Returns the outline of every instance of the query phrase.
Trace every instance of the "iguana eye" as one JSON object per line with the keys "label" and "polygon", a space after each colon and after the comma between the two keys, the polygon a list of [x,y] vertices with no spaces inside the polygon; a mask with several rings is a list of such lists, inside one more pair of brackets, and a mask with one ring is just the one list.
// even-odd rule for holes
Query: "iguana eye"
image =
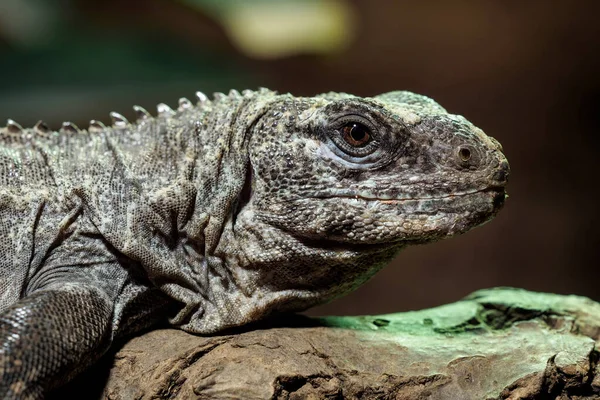
{"label": "iguana eye", "polygon": [[327,137],[331,150],[340,157],[352,163],[361,163],[369,162],[380,147],[381,142],[376,125],[368,119],[356,114],[347,114],[335,119],[326,129]]}
{"label": "iguana eye", "polygon": [[343,126],[341,130],[342,136],[345,142],[354,147],[361,147],[365,145],[370,142],[371,138],[371,134],[369,129],[365,126],[359,123],[352,122],[347,124]]}
{"label": "iguana eye", "polygon": [[315,118],[314,123],[319,124],[313,127],[327,151],[323,155],[350,169],[365,169],[374,168],[387,162],[401,146],[397,144],[401,129],[395,129],[389,125],[389,120],[383,117],[384,114],[373,110],[360,103],[341,104],[335,103],[326,106],[322,112],[324,118]]}

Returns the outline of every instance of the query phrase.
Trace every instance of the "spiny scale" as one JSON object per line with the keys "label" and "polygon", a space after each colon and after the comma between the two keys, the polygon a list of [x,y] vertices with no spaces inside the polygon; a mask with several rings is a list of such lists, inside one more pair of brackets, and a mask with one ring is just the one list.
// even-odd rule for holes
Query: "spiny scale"
{"label": "spiny scale", "polygon": [[143,120],[151,118],[151,115],[148,113],[149,112],[142,107],[137,105],[134,105],[133,108],[136,114],[138,120]]}
{"label": "spiny scale", "polygon": [[37,133],[44,134],[50,133],[50,130],[46,123],[44,121],[40,120],[35,124],[34,129]]}
{"label": "spiny scale", "polygon": [[208,98],[203,92],[199,91],[198,90],[195,94],[197,99],[199,103],[203,103],[207,101],[208,99]]}
{"label": "spiny scale", "polygon": [[192,108],[192,102],[188,99],[184,97],[183,97],[181,98],[180,98],[178,103],[179,107],[178,106],[178,111],[183,111]]}
{"label": "spiny scale", "polygon": [[115,127],[124,127],[129,124],[129,121],[122,115],[116,112],[112,112],[109,114],[112,120]]}
{"label": "spiny scale", "polygon": [[8,119],[6,128],[9,133],[16,134],[21,133],[23,130],[22,126],[15,121],[11,119]]}
{"label": "spiny scale", "polygon": [[89,128],[89,132],[101,132],[105,130],[107,128],[106,127],[102,122],[95,120],[91,120],[90,123]]}
{"label": "spiny scale", "polygon": [[157,105],[157,111],[159,116],[163,117],[167,117],[175,114],[175,113],[169,106],[164,103],[161,103]]}
{"label": "spiny scale", "polygon": [[[215,92],[213,95],[216,102],[225,100],[226,98],[236,99],[250,96],[255,92],[249,89],[243,90],[241,93],[233,88],[227,95],[221,92]],[[116,112],[111,112],[110,115],[113,125],[120,128],[128,125],[129,121],[122,115]],[[177,114],[174,110],[165,103],[159,103],[157,107],[158,116],[163,117],[167,117]],[[6,132],[13,134],[19,134],[23,132],[24,128],[12,119],[7,119]],[[141,106],[135,105],[133,107],[138,121],[144,120],[152,118],[151,114]],[[101,121],[95,120],[90,120],[88,132],[101,132],[107,128]],[[82,132],[74,123],[66,121],[62,123],[61,130],[67,133],[78,133]],[[47,134],[52,132],[49,128],[46,123],[40,120],[35,124],[34,129],[36,133]],[[181,112],[193,107],[193,103],[188,99],[184,97],[179,99],[177,111]],[[204,103],[209,101],[208,97],[201,91],[197,91],[195,94],[198,103]],[[259,88],[260,93],[268,90],[264,88]]]}
{"label": "spiny scale", "polygon": [[61,131],[72,134],[79,133],[80,131],[78,127],[74,124],[71,122],[70,122],[67,121],[62,123]]}

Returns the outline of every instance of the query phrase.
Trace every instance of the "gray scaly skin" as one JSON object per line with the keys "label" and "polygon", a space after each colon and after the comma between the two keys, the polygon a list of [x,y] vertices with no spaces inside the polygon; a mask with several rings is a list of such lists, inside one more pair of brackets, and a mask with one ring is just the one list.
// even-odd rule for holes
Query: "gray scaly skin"
{"label": "gray scaly skin", "polygon": [[306,99],[264,90],[215,94],[213,101],[198,92],[198,105],[182,99],[176,112],[161,104],[156,118],[137,106],[138,120],[133,124],[114,112],[112,128],[93,121],[87,131],[66,123],[55,133],[41,123],[27,130],[12,121],[0,131],[0,398],[39,398],[98,359],[115,340],[163,320],[190,333],[207,334],[255,321],[274,312],[302,310],[350,292],[390,261],[398,251],[409,244],[426,243],[465,232],[491,219],[503,205],[509,167],[500,145],[462,117],[450,114],[430,98],[399,90],[367,99],[334,92]]}

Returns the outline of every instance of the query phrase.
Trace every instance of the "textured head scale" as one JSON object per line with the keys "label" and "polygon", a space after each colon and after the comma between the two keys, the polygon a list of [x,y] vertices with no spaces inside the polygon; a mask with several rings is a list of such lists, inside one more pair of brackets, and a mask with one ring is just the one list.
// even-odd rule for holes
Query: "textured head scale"
{"label": "textured head scale", "polygon": [[488,220],[498,211],[505,198],[504,188],[508,175],[508,164],[498,143],[462,117],[449,114],[430,98],[407,92],[393,92],[365,99],[342,94],[328,94],[309,100],[292,100],[266,116],[252,138],[251,159],[255,175],[253,204],[260,219],[294,236],[343,243],[401,244],[409,242],[423,242],[463,232]]}
{"label": "textured head scale", "polygon": [[248,148],[249,168],[246,186],[236,212],[232,240],[240,243],[243,256],[228,264],[236,265],[239,286],[247,286],[252,301],[239,301],[239,309],[247,308],[234,324],[243,323],[276,309],[297,310],[340,296],[362,283],[393,258],[399,249],[408,244],[429,242],[464,232],[491,219],[504,203],[509,166],[499,144],[462,117],[450,114],[430,98],[399,90],[370,98],[361,98],[346,94],[330,93],[311,98],[295,98],[289,95],[277,96],[250,131]]}

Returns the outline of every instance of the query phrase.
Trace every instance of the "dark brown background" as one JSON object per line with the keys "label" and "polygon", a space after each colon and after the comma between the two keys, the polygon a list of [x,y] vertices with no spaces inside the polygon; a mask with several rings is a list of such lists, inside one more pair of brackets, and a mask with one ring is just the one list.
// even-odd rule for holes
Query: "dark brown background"
{"label": "dark brown background", "polygon": [[[597,205],[600,105],[600,1],[351,1],[358,18],[354,23],[355,39],[347,50],[329,55],[304,54],[277,60],[257,60],[243,55],[227,38],[218,22],[200,11],[170,0],[60,1],[62,17],[51,23],[47,40],[22,44],[0,25],[0,118],[13,117],[26,126],[43,117],[55,128],[67,118],[84,127],[90,118],[101,118],[114,109],[131,117],[130,105],[137,103],[150,109],[161,100],[174,105],[178,96],[192,96],[196,89],[207,91],[267,87],[301,96],[327,91],[344,91],[360,95],[372,95],[396,89],[406,89],[433,97],[450,111],[464,115],[502,143],[512,167],[507,206],[493,222],[463,236],[435,244],[405,250],[395,262],[350,296],[310,311],[319,314],[382,313],[421,308],[453,301],[475,290],[495,286],[513,286],[540,291],[582,294],[600,301],[598,256],[600,213]],[[19,18],[18,6],[3,10],[4,18]]]}

